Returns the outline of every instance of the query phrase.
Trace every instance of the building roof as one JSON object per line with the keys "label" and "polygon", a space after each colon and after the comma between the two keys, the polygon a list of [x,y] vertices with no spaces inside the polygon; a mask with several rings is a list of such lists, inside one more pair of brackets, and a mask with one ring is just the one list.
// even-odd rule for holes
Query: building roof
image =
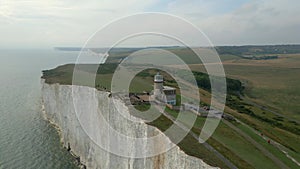
{"label": "building roof", "polygon": [[163,86],[163,90],[175,90],[177,89],[169,86]]}
{"label": "building roof", "polygon": [[147,102],[150,101],[150,96],[148,95],[139,95],[139,98],[142,100]]}

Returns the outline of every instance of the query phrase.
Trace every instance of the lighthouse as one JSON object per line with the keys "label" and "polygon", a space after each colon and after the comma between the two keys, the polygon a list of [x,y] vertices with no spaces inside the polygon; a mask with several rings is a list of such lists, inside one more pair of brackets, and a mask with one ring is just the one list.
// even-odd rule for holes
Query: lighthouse
{"label": "lighthouse", "polygon": [[160,96],[161,96],[161,95],[163,91],[163,83],[164,79],[163,81],[163,76],[159,74],[161,73],[158,72],[157,73],[154,77],[154,93],[155,97]]}
{"label": "lighthouse", "polygon": [[176,89],[172,87],[163,85],[164,81],[163,76],[158,72],[154,77],[154,95],[155,99],[161,102],[164,102],[171,105],[176,105]]}

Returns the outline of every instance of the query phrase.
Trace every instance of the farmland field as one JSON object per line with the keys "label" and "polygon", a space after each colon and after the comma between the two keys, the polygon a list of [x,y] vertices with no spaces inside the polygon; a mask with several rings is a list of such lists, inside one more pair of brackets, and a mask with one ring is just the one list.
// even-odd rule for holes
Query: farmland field
{"label": "farmland field", "polygon": [[[227,56],[220,56],[226,61],[223,61],[223,65],[227,76],[230,77],[240,79],[246,87],[245,92],[247,98],[253,101],[265,106],[282,114],[291,118],[293,118],[299,121],[300,119],[300,106],[299,102],[300,98],[300,82],[299,78],[300,72],[300,54],[281,54],[278,59],[270,60],[251,60],[239,58],[225,59]],[[189,66],[194,70],[200,70],[204,71],[203,65],[199,64],[194,64]]]}
{"label": "farmland field", "polygon": [[[300,134],[300,105],[297,103],[300,98],[300,81],[298,77],[300,74],[300,54],[276,54],[272,53],[256,54],[252,58],[234,54],[225,53],[220,56],[227,78],[227,88],[228,94],[226,100],[225,113],[234,116],[236,120],[231,121],[223,120],[222,121],[213,135],[207,142],[237,166],[247,166],[251,168],[258,166],[266,168],[274,168],[285,165],[291,168],[297,167],[297,165],[290,157],[297,161],[300,161],[300,148],[299,144]],[[105,64],[96,69],[93,65],[86,64],[78,65],[80,69],[79,73],[83,79],[79,79],[82,83],[78,84],[97,88],[99,90],[103,90],[110,91],[112,75],[117,66],[127,55],[131,54],[130,50],[126,50],[126,53],[121,53],[113,54],[111,59]],[[199,59],[189,50],[181,48],[168,48],[167,50],[177,55],[185,61],[193,72],[198,84],[202,104],[206,105],[210,105],[211,96],[210,91],[210,85],[204,85],[208,80],[206,69]],[[192,137],[189,134],[179,145],[185,152],[193,156],[203,158],[208,163],[226,168],[223,162],[217,160],[213,153],[209,152]],[[51,70],[44,71],[43,76],[47,83],[71,84],[74,64],[60,66]],[[153,77],[157,71],[156,69],[149,69],[141,72],[134,77],[129,86],[130,92],[135,92],[140,93],[145,91],[150,92],[153,88]],[[189,81],[190,77],[185,74],[184,66],[181,64],[174,64],[173,60],[164,60],[171,63],[165,65],[171,69],[175,69],[176,73],[185,75],[184,80]],[[166,72],[160,71],[165,80],[165,85],[176,87],[179,96],[181,92],[177,85],[177,82]],[[163,130],[170,125],[166,118],[162,117],[150,124]],[[198,117],[191,132],[199,134],[205,119]],[[94,82],[88,83],[86,78],[90,78],[94,74],[92,70],[98,70]],[[194,92],[183,96],[194,99],[198,96]],[[284,152],[274,145],[273,142],[284,147]],[[167,112],[176,118],[178,112],[171,111]],[[219,62],[210,62],[209,66],[216,64],[222,64]],[[155,55],[157,51],[150,51],[150,55]],[[144,105],[140,105],[142,109],[148,109]],[[204,53],[209,54],[206,49],[203,49]],[[268,139],[272,140],[271,144],[266,141]],[[159,54],[165,54],[158,50]],[[127,81],[126,77],[120,77]],[[137,67],[131,67],[133,70]],[[149,56],[148,60],[152,60]],[[244,87],[241,86],[241,81]]]}

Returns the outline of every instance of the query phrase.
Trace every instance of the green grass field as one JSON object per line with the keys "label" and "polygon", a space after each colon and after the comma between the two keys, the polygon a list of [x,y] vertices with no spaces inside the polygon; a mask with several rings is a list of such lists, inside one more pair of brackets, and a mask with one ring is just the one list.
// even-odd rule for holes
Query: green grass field
{"label": "green grass field", "polygon": [[[250,168],[254,167],[265,168],[279,168],[274,163],[274,162],[267,157],[262,154],[255,146],[250,143],[243,137],[234,131],[221,121],[220,125],[218,127],[214,133],[211,139],[208,140],[208,142],[225,155],[229,159],[235,164],[239,167],[244,168],[247,166]],[[288,166],[294,169],[297,165],[289,159],[280,151],[275,147],[267,143],[267,141],[261,138],[251,130],[243,125],[233,121],[233,124],[239,127],[243,131],[254,139],[281,160]],[[203,126],[205,122],[205,118],[201,117],[198,117],[194,125],[193,131],[199,133]],[[174,117],[177,117],[178,114],[179,113],[171,110],[166,111]],[[188,114],[190,112],[185,112],[184,118],[191,118]]]}
{"label": "green grass field", "polygon": [[[230,54],[223,54],[221,58],[227,77],[241,80],[245,86],[244,94],[245,100],[239,100],[236,96],[231,102],[227,102],[227,106],[225,112],[232,115],[250,127],[238,123],[232,122],[235,126],[262,146],[279,159],[286,165],[291,168],[295,168],[299,167],[283,153],[273,145],[269,144],[261,137],[254,132],[262,133],[266,136],[287,147],[287,153],[300,162],[300,146],[299,142],[300,138],[299,132],[300,126],[300,106],[299,102],[300,98],[300,81],[298,76],[300,75],[300,54],[278,54],[278,59],[264,60],[256,60],[244,59],[236,55]],[[229,127],[226,123],[221,122],[213,136],[207,141],[211,145],[236,165],[240,168],[278,168],[272,160],[266,156],[245,138]],[[92,75],[93,65],[81,65],[81,73],[82,77],[80,85],[95,87],[100,90],[110,90],[111,80],[115,62],[121,59],[131,52],[126,51],[126,53],[116,53],[111,60],[112,64],[102,70],[97,70],[103,73],[97,74],[95,83],[87,83],[87,79]],[[179,145],[186,153],[203,159],[207,163],[225,168],[226,166],[202,146],[195,139],[188,135]],[[74,65],[63,65],[53,70],[44,71],[44,77],[47,83],[72,84],[72,73]],[[153,87],[153,75],[157,72],[150,70],[139,74],[130,84],[130,92],[136,92],[151,91]],[[190,50],[169,48],[169,51],[184,57],[192,70],[197,71],[206,72],[204,67]],[[172,124],[163,116],[149,124],[157,127],[163,131]],[[206,104],[210,105],[210,94],[207,90],[199,89],[201,97],[201,101]],[[205,119],[201,117],[197,118],[192,131],[199,134]],[[261,105],[267,109],[273,110],[283,115],[283,118],[263,109],[247,104],[247,100]],[[178,85],[167,74],[163,72],[167,85],[174,86]],[[177,117],[177,112],[166,110],[170,115]],[[180,64],[176,65],[170,64],[169,67],[182,68]],[[147,110],[147,106],[141,106],[140,110]],[[189,118],[188,112],[185,118]],[[194,97],[191,95],[185,97]]]}
{"label": "green grass field", "polygon": [[[286,54],[280,54],[279,59],[271,60],[251,60],[238,58],[226,59],[223,63],[224,69],[228,77],[239,79],[243,82],[246,87],[245,93],[251,100],[270,108],[275,110],[282,114],[300,121],[300,105],[298,101],[300,98],[300,82],[299,78],[300,70],[300,54],[296,54],[290,55]],[[203,65],[196,65],[194,64],[190,66],[193,70],[202,71],[206,72]],[[221,56],[221,58],[225,58],[228,56]]]}

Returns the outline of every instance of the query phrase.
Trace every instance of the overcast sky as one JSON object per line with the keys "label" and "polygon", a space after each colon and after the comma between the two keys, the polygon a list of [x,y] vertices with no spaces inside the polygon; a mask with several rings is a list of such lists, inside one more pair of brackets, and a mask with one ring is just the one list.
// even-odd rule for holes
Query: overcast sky
{"label": "overcast sky", "polygon": [[159,0],[88,0],[84,1],[74,0],[0,0],[0,48],[49,48],[57,46],[83,46],[87,39],[96,31],[103,26],[111,21],[124,16],[142,12],[161,12],[168,13],[182,17],[199,27],[210,39],[214,45],[233,45],[256,44],[300,44],[300,0]]}

